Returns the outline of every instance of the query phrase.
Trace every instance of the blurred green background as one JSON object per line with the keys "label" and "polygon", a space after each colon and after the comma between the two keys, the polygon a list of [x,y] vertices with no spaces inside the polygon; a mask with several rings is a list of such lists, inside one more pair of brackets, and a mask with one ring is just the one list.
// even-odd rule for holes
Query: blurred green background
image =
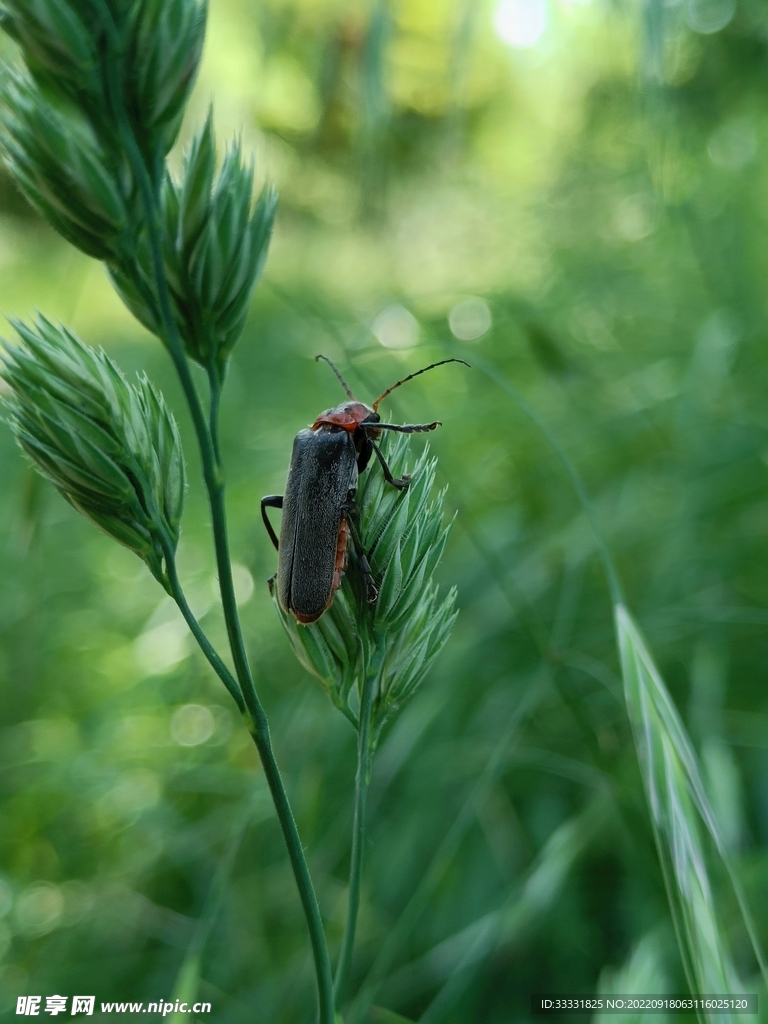
{"label": "blurred green background", "polygon": [[[343,928],[356,737],[292,656],[265,588],[276,558],[258,518],[260,495],[282,491],[293,434],[341,396],[318,351],[334,358],[364,401],[407,372],[451,353],[492,362],[546,419],[583,475],[637,615],[700,755],[711,797],[765,941],[768,937],[768,490],[768,9],[763,0],[431,0],[211,0],[207,52],[183,134],[198,126],[213,99],[220,143],[239,131],[281,193],[276,234],[248,327],[235,353],[223,408],[233,552],[248,644],[335,952]],[[584,514],[551,448],[518,408],[478,370],[446,367],[393,395],[388,412],[398,421],[444,421],[431,440],[456,521],[440,578],[459,587],[460,620],[439,665],[384,739],[373,776],[369,844],[353,988],[362,982],[415,892],[424,906],[403,928],[374,1000],[414,1020],[495,1024],[529,1018],[531,992],[683,991],[685,987],[621,692],[608,591]],[[173,608],[136,558],[96,532],[31,472],[3,429],[0,441],[0,1014],[12,1018],[17,994],[92,993],[100,1000],[169,998],[202,915],[211,920],[200,966],[200,996],[213,1002],[212,1022],[308,1022],[314,983],[299,902],[253,746]],[[36,307],[159,383],[181,418],[192,479],[179,561],[197,613],[223,642],[207,521],[189,425],[165,353],[122,309],[99,265],[70,249],[32,213],[5,176],[0,181],[0,310],[27,317]],[[751,964],[726,897],[724,917],[746,983]]]}

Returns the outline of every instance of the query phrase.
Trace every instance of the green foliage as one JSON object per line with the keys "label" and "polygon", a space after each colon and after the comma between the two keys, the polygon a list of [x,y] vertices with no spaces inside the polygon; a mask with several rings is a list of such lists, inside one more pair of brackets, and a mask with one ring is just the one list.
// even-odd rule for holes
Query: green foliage
{"label": "green foliage", "polygon": [[175,325],[188,356],[222,376],[228,359],[243,329],[251,296],[265,262],[275,214],[276,194],[266,185],[252,208],[254,167],[245,163],[239,141],[230,146],[217,177],[215,141],[211,115],[188,152],[178,185],[162,162],[175,140],[200,60],[208,6],[197,0],[138,0],[110,8],[101,0],[86,9],[52,0],[36,0],[31,6],[10,4],[4,24],[20,44],[28,70],[8,72],[3,93],[4,148],[7,167],[32,204],[58,232],[87,255],[106,261],[117,290],[134,316],[168,344],[162,301],[155,275],[152,233],[138,183],[133,144],[145,155],[148,179],[158,187],[162,226],[161,246]]}
{"label": "green foliage", "polygon": [[184,500],[185,471],[176,424],[157,391],[144,375],[134,385],[127,382],[109,356],[86,347],[72,333],[40,316],[33,328],[19,321],[14,324],[25,346],[5,349],[2,376],[13,393],[9,405],[11,427],[20,445],[38,469],[73,506],[103,530],[142,558],[158,581],[167,586],[164,562],[176,549]]}
{"label": "green foliage", "polygon": [[130,95],[129,103],[133,113],[150,143],[150,154],[158,146],[163,157],[171,148],[177,138],[188,97],[196,76],[204,42],[207,13],[207,0],[135,0],[128,16],[129,44],[124,83]]}
{"label": "green foliage", "polygon": [[[244,164],[239,141],[234,143],[227,153],[217,179],[215,175],[216,153],[212,118],[211,114],[186,154],[179,185],[168,174],[162,191],[163,253],[175,320],[188,356],[205,367],[223,369],[244,326],[250,300],[265,261],[275,215],[276,195],[271,187],[265,186],[251,211],[254,169]],[[132,313],[152,332],[162,336],[162,321],[154,280],[150,243],[146,230],[140,238],[137,256],[128,271],[115,264],[109,267],[115,286]]]}
{"label": "green foliage", "polygon": [[100,259],[115,259],[124,251],[124,237],[129,227],[129,213],[113,154],[109,157],[85,121],[72,109],[55,108],[32,81],[11,73],[5,87],[2,120],[5,130],[3,144],[8,168],[32,204],[64,238],[90,256]]}
{"label": "green foliage", "polygon": [[165,156],[176,140],[187,100],[198,70],[205,33],[207,6],[205,0],[36,0],[7,0],[3,7],[2,25],[21,46],[28,70],[40,85],[84,108],[97,123],[103,135],[115,134],[119,117],[116,93],[123,93],[141,137],[141,142],[151,159]]}
{"label": "green foliage", "polygon": [[[282,490],[293,435],[337,397],[319,381],[311,358],[321,349],[348,367],[355,390],[375,395],[397,376],[458,349],[473,363],[482,358],[538,412],[582,474],[631,608],[686,739],[760,940],[768,940],[766,453],[767,355],[765,209],[768,45],[763,0],[713,3],[548,2],[545,35],[530,49],[507,44],[494,23],[502,6],[419,0],[365,10],[311,2],[216,0],[189,123],[200,124],[214,95],[219,130],[259,139],[281,192],[280,239],[229,367],[220,440],[231,500],[230,533],[246,647],[266,708],[335,957],[341,942],[348,876],[354,736],[320,687],[300,671],[264,585],[276,556],[258,522],[258,497]],[[461,616],[435,669],[381,736],[371,782],[357,948],[346,990],[360,1009],[358,1024],[377,1017],[368,1001],[415,1022],[428,1010],[439,1024],[503,1024],[528,1017],[530,992],[590,992],[633,985],[684,993],[689,985],[676,937],[624,692],[609,597],[587,518],[549,447],[503,391],[476,373],[420,379],[393,396],[392,419],[443,419],[432,443],[448,514],[459,513],[435,579],[457,587]],[[0,434],[0,1015],[20,992],[94,991],[101,999],[152,999],[191,978],[224,1022],[306,1023],[314,982],[301,918],[263,773],[208,665],[185,640],[185,625],[139,559],[89,528],[20,460],[7,431]],[[176,396],[165,353],[119,314],[101,271],[60,242],[0,177],[0,307],[27,315],[36,304]],[[668,751],[664,841],[685,880],[704,854],[710,916],[741,984],[766,999],[723,857],[693,794],[674,720],[651,702],[652,750]],[[211,591],[216,575],[204,502],[194,488],[187,502],[178,569],[201,624],[220,649],[228,639]],[[230,836],[254,790],[260,800],[198,959],[189,956]],[[699,12],[734,8],[730,23],[706,34],[691,26]],[[189,419],[179,417],[188,452]]]}
{"label": "green foliage", "polygon": [[199,65],[206,24],[206,5],[195,0],[174,0],[170,3],[140,0],[110,6],[103,0],[77,4],[55,0],[35,0],[30,4],[13,1],[6,5],[2,24],[19,44],[27,68],[6,72],[3,93],[4,148],[7,167],[30,201],[57,231],[86,254],[110,262],[136,276],[136,240],[147,227],[137,193],[135,171],[125,149],[127,131],[146,156],[152,179],[161,174],[162,161],[177,137],[185,105]]}
{"label": "green foliage", "polygon": [[[553,911],[562,895],[564,885],[589,841],[604,822],[606,810],[606,799],[598,797],[580,816],[563,824],[551,835],[519,888],[515,887],[499,907],[473,921],[460,931],[447,937],[425,954],[422,964],[429,964],[434,981],[438,982],[436,994],[420,1017],[424,1024],[433,1024],[448,1014],[460,1000],[463,993],[473,982],[478,966],[496,950],[520,938],[538,918]],[[405,971],[417,973],[421,964],[406,965]],[[357,1024],[361,1016],[352,1016],[352,1024]]]}
{"label": "green foliage", "polygon": [[6,0],[2,9],[2,26],[17,41],[24,51],[28,68],[38,80],[72,97],[85,95],[96,96],[99,90],[99,61],[98,38],[88,27],[87,19],[96,16],[96,6],[89,3],[73,3],[68,0]]}
{"label": "green foliage", "polygon": [[[596,993],[601,996],[614,996],[632,994],[655,994],[661,996],[669,993],[669,984],[665,967],[665,952],[664,945],[658,933],[650,933],[641,938],[624,964],[617,968],[608,967],[600,974]],[[602,1013],[593,1015],[593,1020],[607,1024],[644,1024],[645,1013]],[[671,1019],[669,1014],[662,1012],[654,1015],[654,1020],[659,1024],[666,1024]]]}
{"label": "green foliage", "polygon": [[378,590],[377,602],[368,607],[360,588],[360,580],[346,576],[330,608],[317,623],[304,627],[281,608],[275,592],[274,602],[287,633],[302,664],[319,680],[335,704],[355,725],[365,679],[376,679],[373,709],[374,734],[378,734],[386,721],[415,693],[447,641],[456,619],[454,588],[441,600],[433,576],[444,551],[451,527],[443,527],[444,491],[430,502],[437,465],[426,446],[410,472],[408,465],[409,436],[397,435],[394,441],[385,436],[380,445],[394,477],[411,476],[409,487],[399,491],[387,483],[375,462],[361,478],[357,498],[360,514],[360,534]]}

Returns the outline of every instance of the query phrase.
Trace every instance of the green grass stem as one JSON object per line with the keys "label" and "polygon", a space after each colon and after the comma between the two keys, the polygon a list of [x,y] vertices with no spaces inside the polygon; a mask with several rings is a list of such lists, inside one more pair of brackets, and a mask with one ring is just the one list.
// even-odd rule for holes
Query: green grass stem
{"label": "green grass stem", "polygon": [[378,691],[380,672],[368,671],[363,686],[358,728],[357,759],[352,844],[348,891],[348,903],[344,934],[334,982],[335,1001],[337,1010],[341,1005],[353,955],[360,900],[366,833],[366,808],[372,765],[372,745],[371,726],[374,700]]}

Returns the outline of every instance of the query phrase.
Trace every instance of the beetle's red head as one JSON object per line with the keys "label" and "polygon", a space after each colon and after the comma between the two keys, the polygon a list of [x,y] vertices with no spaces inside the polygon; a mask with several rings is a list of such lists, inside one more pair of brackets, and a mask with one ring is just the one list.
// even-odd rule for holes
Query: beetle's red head
{"label": "beetle's red head", "polygon": [[323,426],[334,426],[353,433],[363,421],[372,419],[375,423],[379,418],[372,408],[362,403],[353,400],[331,409],[326,410],[318,416],[311,429],[316,430]]}

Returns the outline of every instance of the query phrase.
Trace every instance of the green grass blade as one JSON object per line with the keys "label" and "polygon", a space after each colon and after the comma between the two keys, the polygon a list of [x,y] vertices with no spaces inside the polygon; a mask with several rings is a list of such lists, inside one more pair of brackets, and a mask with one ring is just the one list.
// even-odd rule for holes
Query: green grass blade
{"label": "green grass blade", "polygon": [[368,1020],[365,1024],[416,1024],[410,1019],[398,1014],[383,1007],[376,1006],[371,1008]]}
{"label": "green grass blade", "polygon": [[[654,931],[643,937],[636,945],[625,963],[618,969],[605,968],[600,975],[597,992],[598,996],[606,996],[627,994],[648,995],[663,995],[669,993],[669,980],[664,969],[664,951],[659,935]],[[620,1013],[622,1014],[600,1013],[593,1017],[594,1024],[649,1024],[645,1014]],[[667,1024],[670,1018],[666,1013],[653,1014],[653,1024]]]}
{"label": "green grass blade", "polygon": [[766,980],[765,962],[753,922],[704,787],[696,755],[681,720],[641,634],[625,606],[616,605],[615,621],[626,699],[657,846],[686,973],[692,990],[702,993],[725,993],[742,991],[722,928],[706,864],[706,833],[728,872],[761,973]]}
{"label": "green grass blade", "polygon": [[[232,831],[225,852],[218,865],[210,888],[176,979],[172,993],[172,1000],[193,1003],[198,993],[200,981],[200,968],[204,947],[214,922],[223,904],[237,854],[247,829],[253,822],[269,811],[266,804],[264,791],[259,787],[256,796],[248,800],[233,824]],[[170,1024],[183,1024],[188,1018],[186,1013],[174,1012],[169,1018]]]}
{"label": "green grass blade", "polygon": [[426,871],[381,946],[358,993],[345,1016],[345,1024],[361,1024],[373,1003],[415,924],[425,912],[444,872],[453,860],[470,825],[474,820],[477,806],[484,798],[503,765],[505,756],[522,724],[543,698],[549,682],[549,674],[545,670],[536,674],[499,738],[484,769],[471,789],[458,814],[436,850]]}
{"label": "green grass blade", "polygon": [[436,1024],[445,1018],[472,980],[482,964],[495,950],[516,940],[554,906],[578,858],[604,823],[610,802],[607,792],[600,792],[582,813],[568,820],[553,832],[530,869],[521,887],[516,887],[498,909],[489,913],[439,944],[416,962],[399,973],[402,978],[408,972],[411,976],[428,975],[431,981],[443,982],[435,996],[420,1018],[419,1024]]}

